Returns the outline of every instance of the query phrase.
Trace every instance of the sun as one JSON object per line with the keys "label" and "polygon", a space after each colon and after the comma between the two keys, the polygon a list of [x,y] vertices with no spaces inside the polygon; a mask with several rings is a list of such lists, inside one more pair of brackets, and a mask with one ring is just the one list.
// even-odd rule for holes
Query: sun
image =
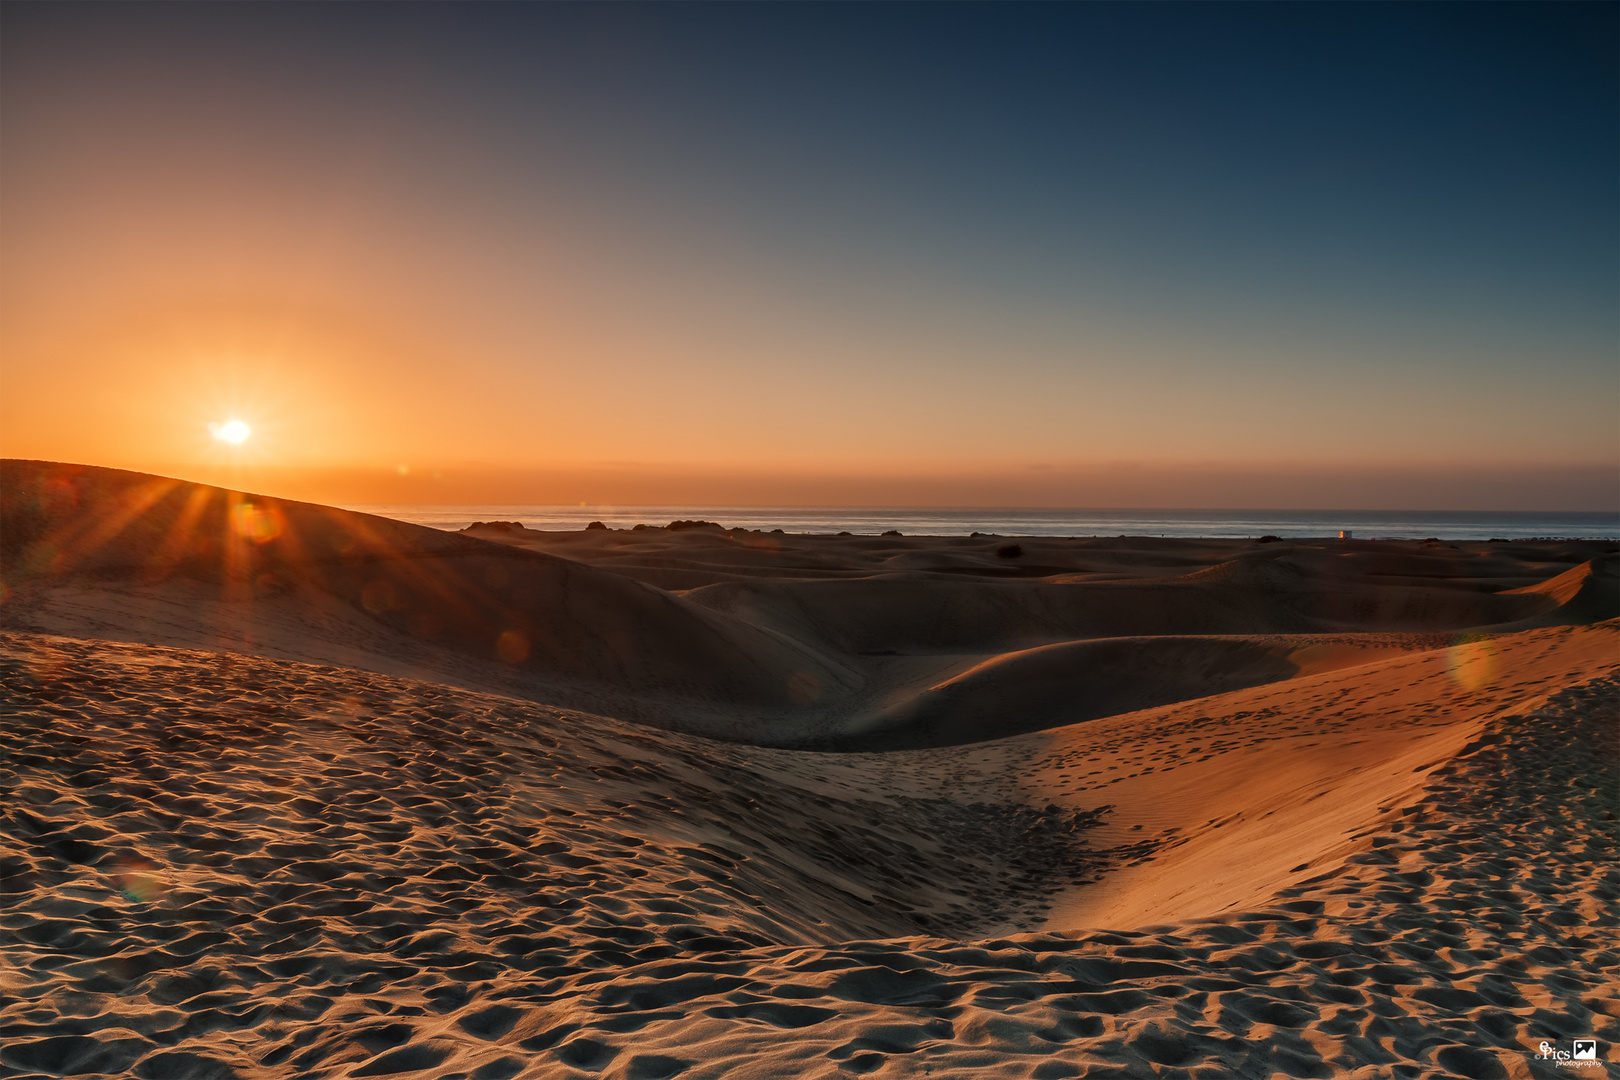
{"label": "sun", "polygon": [[249,425],[239,419],[232,419],[222,423],[209,423],[208,428],[213,437],[220,441],[240,446],[253,432]]}

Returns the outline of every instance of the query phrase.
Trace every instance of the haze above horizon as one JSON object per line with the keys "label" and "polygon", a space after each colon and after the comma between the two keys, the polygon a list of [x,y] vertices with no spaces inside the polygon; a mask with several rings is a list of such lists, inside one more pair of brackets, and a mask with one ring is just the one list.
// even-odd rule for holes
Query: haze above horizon
{"label": "haze above horizon", "polygon": [[135,468],[321,501],[1289,507],[1610,510],[1620,504],[1616,362],[1620,299],[1620,92],[1614,4],[563,5],[559,4],[204,5],[135,2],[0,6],[0,454]]}

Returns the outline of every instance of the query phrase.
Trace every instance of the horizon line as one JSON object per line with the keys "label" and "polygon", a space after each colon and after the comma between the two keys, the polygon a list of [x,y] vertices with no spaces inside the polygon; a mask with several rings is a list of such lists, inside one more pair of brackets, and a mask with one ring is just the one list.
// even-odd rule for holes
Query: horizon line
{"label": "horizon line", "polygon": [[1314,514],[1319,513],[1376,514],[1510,514],[1603,516],[1620,517],[1620,510],[1446,508],[1442,509],[1407,509],[1393,508],[1353,509],[1342,507],[1293,508],[1226,506],[1174,506],[1152,507],[1108,506],[948,505],[905,505],[889,503],[800,504],[714,503],[702,502],[638,503],[456,502],[417,502],[395,501],[365,502],[346,501],[329,505],[350,509],[365,507],[434,507],[457,508],[488,507],[526,507],[570,509],[672,509],[687,508],[819,511],[863,510],[924,511],[962,513],[989,512],[1194,513]]}

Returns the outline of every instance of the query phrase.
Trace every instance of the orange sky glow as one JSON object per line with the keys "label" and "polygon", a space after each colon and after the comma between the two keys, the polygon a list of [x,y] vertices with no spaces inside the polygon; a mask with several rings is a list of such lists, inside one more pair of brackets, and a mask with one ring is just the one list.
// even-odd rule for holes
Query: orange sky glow
{"label": "orange sky glow", "polygon": [[[902,198],[895,177],[869,176],[871,206],[848,202],[833,180],[775,216],[757,207],[773,192],[692,139],[661,175],[625,163],[666,144],[634,99],[593,130],[626,131],[612,158],[565,124],[524,144],[513,117],[457,112],[428,83],[377,87],[325,107],[265,63],[226,64],[192,46],[139,45],[111,60],[72,22],[36,12],[8,16],[0,304],[0,456],[65,460],[260,485],[268,493],[331,501],[1417,508],[1606,509],[1616,505],[1613,325],[1530,295],[1511,313],[1481,283],[1475,296],[1373,296],[1324,277],[1314,290],[1279,261],[1268,289],[1261,254],[1232,250],[1226,265],[1156,270],[1147,233],[1061,246],[1015,220],[999,231]],[[225,53],[249,47],[229,19],[176,9],[165,18],[219,23],[197,32]],[[327,17],[272,7],[240,18],[281,20],[290,52],[316,49],[298,22]],[[232,419],[252,428],[238,445],[210,434]]]}

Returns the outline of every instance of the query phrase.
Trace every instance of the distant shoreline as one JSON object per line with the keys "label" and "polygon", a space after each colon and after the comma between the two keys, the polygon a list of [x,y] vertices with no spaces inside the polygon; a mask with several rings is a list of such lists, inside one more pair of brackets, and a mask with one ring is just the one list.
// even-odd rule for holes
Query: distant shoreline
{"label": "distant shoreline", "polygon": [[1212,539],[1254,539],[1267,534],[1290,540],[1334,538],[1347,529],[1355,539],[1460,541],[1573,539],[1612,540],[1620,537],[1620,514],[1585,511],[1432,511],[1116,510],[697,506],[566,506],[542,504],[346,504],[343,508],[455,532],[479,521],[515,521],[534,531],[580,531],[596,520],[615,530],[666,526],[673,521],[711,521],[726,527],[801,535],[880,535],[895,529],[905,536],[1116,537]]}

